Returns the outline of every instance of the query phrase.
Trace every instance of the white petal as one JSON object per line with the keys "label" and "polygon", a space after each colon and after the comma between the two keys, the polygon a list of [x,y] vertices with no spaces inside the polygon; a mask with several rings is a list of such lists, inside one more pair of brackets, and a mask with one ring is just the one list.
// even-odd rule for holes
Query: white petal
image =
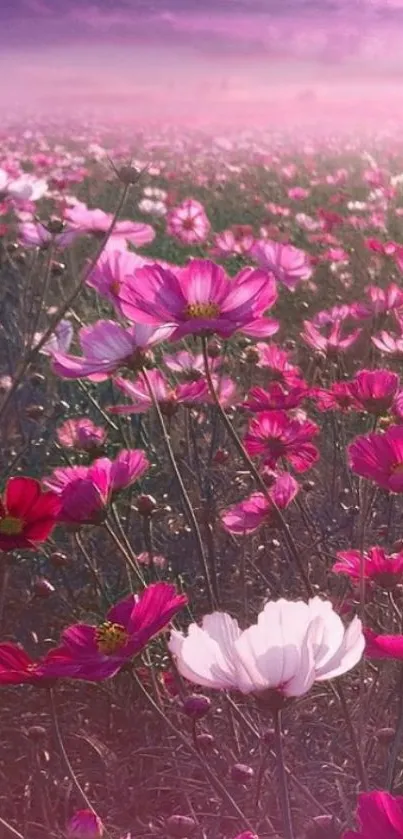
{"label": "white petal", "polygon": [[365,646],[365,639],[362,630],[362,624],[358,617],[355,617],[346,631],[345,631],[343,640],[338,650],[334,653],[333,657],[318,668],[315,664],[316,676],[316,680],[320,681],[338,676],[352,669],[361,660]]}

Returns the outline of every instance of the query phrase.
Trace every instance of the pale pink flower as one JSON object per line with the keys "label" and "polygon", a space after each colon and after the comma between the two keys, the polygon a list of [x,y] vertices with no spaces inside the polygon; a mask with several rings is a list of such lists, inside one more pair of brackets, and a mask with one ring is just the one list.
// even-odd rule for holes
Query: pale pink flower
{"label": "pale pink flower", "polygon": [[[45,355],[52,356],[57,352],[66,353],[69,349],[73,339],[74,331],[71,321],[67,319],[62,319],[57,325],[54,332],[42,348],[41,353]],[[35,344],[36,346],[44,335],[38,332],[34,334]]]}
{"label": "pale pink flower", "polygon": [[90,326],[82,328],[79,332],[79,339],[83,355],[77,356],[58,351],[52,353],[53,359],[52,368],[59,377],[73,379],[86,377],[96,381],[102,381],[121,367],[139,368],[145,357],[144,354],[149,347],[169,337],[173,330],[168,326],[149,326],[143,323],[127,328],[111,320],[101,320]]}
{"label": "pale pink flower", "polygon": [[8,174],[5,170],[0,169],[0,194],[13,199],[22,200],[26,200],[34,202],[40,199],[47,193],[48,189],[47,182],[43,179],[37,178],[30,174],[24,173],[14,178]]}
{"label": "pale pink flower", "polygon": [[37,247],[44,250],[51,246],[55,248],[63,248],[71,244],[77,235],[77,231],[70,229],[66,229],[57,234],[53,234],[43,225],[40,222],[28,221],[19,225],[19,239],[22,245]]}
{"label": "pale pink flower", "polygon": [[255,258],[262,267],[272,271],[276,279],[293,292],[299,283],[310,279],[312,275],[312,268],[309,257],[305,252],[291,245],[273,241],[265,240],[257,243],[252,251]]}
{"label": "pale pink flower", "polygon": [[300,334],[305,343],[322,355],[334,354],[338,352],[344,352],[352,346],[360,335],[362,330],[358,328],[343,337],[342,332],[342,322],[339,319],[330,326],[327,338],[313,323],[309,321],[304,321],[304,331]]}
{"label": "pale pink flower", "polygon": [[310,190],[299,186],[291,187],[287,192],[288,197],[292,200],[303,200],[310,196]]}
{"label": "pale pink flower", "polygon": [[181,204],[171,210],[167,216],[167,232],[184,244],[193,245],[200,244],[206,241],[210,230],[210,224],[203,205],[198,201],[190,198],[184,200]]}
{"label": "pale pink flower", "polygon": [[[208,401],[209,394],[207,386],[204,380],[200,380],[183,383],[172,387],[159,370],[150,370],[147,374],[147,378],[156,399],[160,406],[162,413],[171,416],[175,413],[180,403],[193,404]],[[141,374],[134,382],[118,377],[114,378],[114,383],[124,394],[130,398],[131,403],[126,405],[115,405],[109,407],[110,413],[126,415],[145,413],[154,405],[145,377]]]}
{"label": "pale pink flower", "polygon": [[285,698],[305,695],[316,681],[324,681],[346,673],[360,661],[364,650],[365,642],[360,619],[355,617],[346,631],[330,602],[315,596],[307,602],[281,600],[268,602],[253,625],[242,632],[236,620],[226,613],[216,612],[203,618],[201,627],[194,623],[189,626],[187,635],[173,629],[168,645],[180,674],[193,683],[208,688],[238,691],[244,694],[264,694],[271,690]]}
{"label": "pale pink flower", "polygon": [[[113,215],[106,213],[100,209],[90,209],[84,204],[79,203],[65,211],[65,217],[73,228],[82,233],[93,234],[103,238],[111,226],[113,219]],[[110,240],[117,239],[123,239],[136,247],[150,243],[155,237],[155,231],[150,225],[139,222],[135,222],[128,220],[117,221],[110,236]]]}
{"label": "pale pink flower", "polygon": [[137,269],[151,263],[151,260],[144,258],[137,254],[127,250],[121,249],[113,250],[112,248],[103,251],[96,264],[86,279],[86,284],[95,289],[98,294],[108,300],[115,308],[120,313],[119,293],[124,282],[126,276],[134,274]]}
{"label": "pale pink flower", "polygon": [[107,433],[105,429],[95,425],[91,419],[87,417],[66,420],[56,431],[56,435],[59,443],[66,448],[70,448],[79,449],[85,451],[91,451],[103,445],[107,437]]}
{"label": "pale pink flower", "polygon": [[221,514],[221,520],[225,529],[233,534],[244,535],[252,533],[264,523],[270,525],[276,525],[277,520],[275,507],[281,510],[285,509],[295,498],[299,490],[298,482],[290,474],[286,473],[275,477],[275,481],[268,491],[270,498],[274,502],[274,506],[267,496],[260,492],[253,493],[247,498],[236,504]]}

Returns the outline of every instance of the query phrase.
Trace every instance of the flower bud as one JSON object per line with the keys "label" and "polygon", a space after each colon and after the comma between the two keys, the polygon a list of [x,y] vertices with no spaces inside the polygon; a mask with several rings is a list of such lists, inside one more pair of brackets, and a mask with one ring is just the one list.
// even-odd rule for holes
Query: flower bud
{"label": "flower bud", "polygon": [[44,412],[44,406],[40,405],[29,405],[25,410],[26,416],[30,419],[39,419],[43,416]]}
{"label": "flower bud", "polygon": [[30,377],[30,381],[33,385],[37,385],[42,384],[46,381],[46,377],[42,374],[38,372],[34,372]]}
{"label": "flower bud", "polygon": [[168,834],[179,839],[187,839],[194,831],[196,827],[196,823],[194,819],[188,816],[176,814],[169,817],[166,822],[166,826]]}
{"label": "flower bud", "polygon": [[249,364],[256,364],[259,360],[259,354],[258,350],[254,347],[248,347],[245,351],[244,355],[245,361]]}
{"label": "flower bud", "polygon": [[302,488],[306,493],[311,492],[314,488],[315,490],[315,482],[311,480],[307,480],[302,483]]}
{"label": "flower bud", "polygon": [[89,809],[84,809],[76,812],[68,823],[66,835],[68,839],[101,839],[104,833],[104,830],[102,822],[98,816]]}
{"label": "flower bud", "polygon": [[53,594],[56,590],[52,583],[46,578],[42,577],[34,581],[33,588],[33,592],[36,597],[46,598]]}
{"label": "flower bud", "polygon": [[214,747],[215,743],[215,739],[213,735],[209,733],[205,732],[201,732],[196,735],[196,740],[197,744],[201,751],[206,752],[211,751]]}
{"label": "flower bud", "polygon": [[117,170],[117,174],[119,179],[123,184],[127,186],[136,184],[139,180],[141,174],[135,167],[128,165],[124,165]]}
{"label": "flower bud", "polygon": [[388,727],[380,729],[376,732],[376,736],[379,742],[384,743],[382,744],[388,745],[392,742],[395,736],[395,732],[394,728]]}
{"label": "flower bud", "polygon": [[245,764],[238,763],[233,765],[231,769],[231,779],[237,783],[244,785],[249,783],[254,776],[254,771],[252,767]]}
{"label": "flower bud", "polygon": [[212,340],[208,345],[208,356],[211,358],[218,358],[221,354],[222,351],[220,343],[217,341]]}
{"label": "flower bud", "polygon": [[27,735],[32,741],[36,742],[40,742],[45,739],[47,734],[46,729],[42,726],[36,725],[32,725],[27,731]]}
{"label": "flower bud", "polygon": [[317,816],[313,818],[311,823],[305,830],[305,839],[339,839],[340,835],[340,831],[334,816],[323,814],[324,815]]}
{"label": "flower bud", "polygon": [[157,508],[157,501],[152,495],[139,495],[137,499],[135,506],[139,514],[145,517],[149,517],[153,515]]}
{"label": "flower bud", "polygon": [[186,698],[183,703],[183,710],[186,715],[195,720],[203,718],[209,711],[211,707],[211,700],[206,696],[199,694],[194,694],[187,697]]}
{"label": "flower bud", "polygon": [[50,556],[50,561],[55,567],[60,568],[68,567],[70,563],[69,558],[63,553],[59,551],[54,551]]}
{"label": "flower bud", "polygon": [[60,219],[53,218],[55,219],[50,219],[46,226],[49,233],[53,235],[58,235],[62,233],[64,229],[65,225],[63,221]]}
{"label": "flower bud", "polygon": [[56,261],[52,261],[51,264],[51,272],[52,276],[60,276],[64,274],[66,269],[66,265],[64,263]]}
{"label": "flower bud", "polygon": [[228,459],[229,458],[229,454],[228,450],[222,449],[218,449],[215,453],[213,458],[213,462],[216,464],[221,465],[225,463]]}

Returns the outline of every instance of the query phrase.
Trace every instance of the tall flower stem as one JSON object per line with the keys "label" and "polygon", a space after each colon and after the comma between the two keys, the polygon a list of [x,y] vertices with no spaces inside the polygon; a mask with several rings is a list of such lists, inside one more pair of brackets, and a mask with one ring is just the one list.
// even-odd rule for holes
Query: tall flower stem
{"label": "tall flower stem", "polygon": [[315,593],[300,557],[299,552],[291,533],[290,529],[285,520],[281,512],[271,497],[264,481],[255,465],[249,456],[238,435],[234,427],[222,407],[211,376],[208,354],[207,340],[203,335],[202,340],[202,347],[205,371],[208,387],[213,400],[217,408],[218,413],[233,442],[238,453],[242,459],[249,472],[254,479],[260,490],[268,500],[274,512],[281,528],[289,550],[297,566],[305,586],[307,593],[313,597]]}
{"label": "tall flower stem", "polygon": [[127,184],[122,191],[119,201],[109,228],[106,232],[105,236],[91,261],[71,293],[59,308],[39,342],[25,354],[18,367],[11,387],[7,392],[0,406],[0,417],[1,417],[21,382],[27,370],[39,354],[41,350],[53,333],[56,327],[68,311],[79,295],[88,277],[95,266],[105,247],[110,236],[114,229],[128,193],[129,187]]}
{"label": "tall flower stem", "polygon": [[[94,815],[98,815],[80,784],[72,766],[65,747],[59,723],[54,695],[52,688],[48,690],[50,710],[55,735],[66,770],[69,777],[81,798],[86,808],[90,810]],[[106,836],[110,839],[108,832]]]}
{"label": "tall flower stem", "polygon": [[274,729],[274,737],[278,774],[278,781],[279,785],[281,806],[285,839],[294,839],[294,834],[289,796],[287,774],[285,768],[282,739],[281,711],[276,709],[273,713]]}
{"label": "tall flower stem", "polygon": [[198,551],[201,567],[203,571],[206,582],[210,608],[213,609],[216,607],[216,600],[213,589],[210,572],[207,561],[202,541],[200,530],[192,505],[181,475],[178,468],[168,432],[153,388],[149,377],[146,370],[143,368],[143,376],[155,410],[160,428],[164,441],[169,460],[180,490],[187,516],[194,535]]}
{"label": "tall flower stem", "polygon": [[4,829],[15,839],[24,839],[23,835],[16,830],[16,829],[0,816],[0,826],[5,828]]}
{"label": "tall flower stem", "polygon": [[368,788],[368,781],[366,769],[363,759],[362,754],[351,717],[347,701],[346,700],[342,686],[338,683],[333,689],[338,696],[350,738],[351,745],[353,750],[356,769],[361,785],[362,791],[366,791]]}

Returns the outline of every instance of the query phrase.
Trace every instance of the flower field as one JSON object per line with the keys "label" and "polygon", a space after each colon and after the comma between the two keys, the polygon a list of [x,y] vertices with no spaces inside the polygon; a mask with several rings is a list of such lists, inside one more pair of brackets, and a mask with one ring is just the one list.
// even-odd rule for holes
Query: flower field
{"label": "flower field", "polygon": [[132,134],[94,121],[67,128],[57,120],[21,133],[15,126],[3,130],[0,161],[0,837],[22,839],[137,839],[166,836],[203,839],[396,839],[403,836],[403,378],[403,144],[392,128],[362,136],[305,132],[245,131],[226,135],[159,128]]}

